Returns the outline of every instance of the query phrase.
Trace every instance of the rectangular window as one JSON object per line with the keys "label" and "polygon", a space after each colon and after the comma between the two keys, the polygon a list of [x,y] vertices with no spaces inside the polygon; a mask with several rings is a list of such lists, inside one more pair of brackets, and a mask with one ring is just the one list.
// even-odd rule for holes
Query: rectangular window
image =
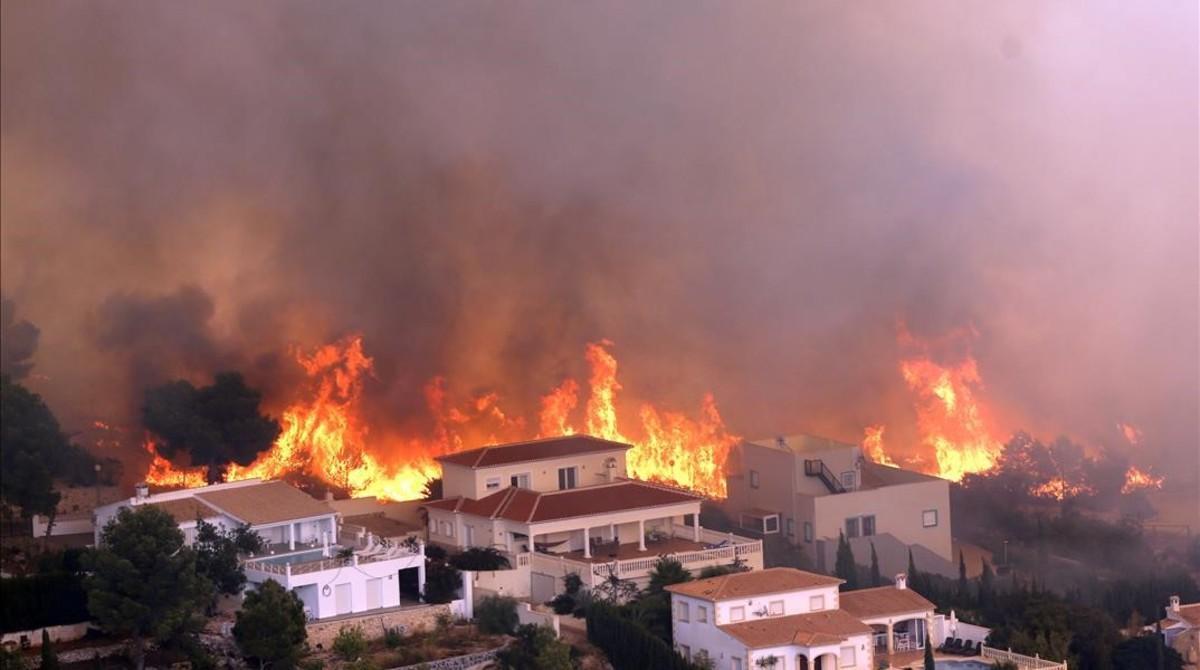
{"label": "rectangular window", "polygon": [[934,509],[922,511],[922,519],[923,527],[936,527],[938,524],[938,511]]}
{"label": "rectangular window", "polygon": [[840,476],[843,487],[849,490],[854,490],[856,487],[856,475],[855,471],[847,471],[840,474]]}
{"label": "rectangular window", "polygon": [[779,518],[775,515],[764,517],[763,521],[764,533],[779,533]]}
{"label": "rectangular window", "polygon": [[689,622],[689,605],[685,602],[679,602],[677,605],[677,620],[681,622]]}
{"label": "rectangular window", "polygon": [[786,521],[786,532],[789,537],[794,537],[794,519],[789,517]]}
{"label": "rectangular window", "polygon": [[774,616],[780,616],[784,614],[784,600],[779,600],[777,601],[771,601],[769,604],[769,615]]}
{"label": "rectangular window", "polygon": [[866,515],[862,517],[862,536],[874,536],[876,533],[875,515]]}
{"label": "rectangular window", "polygon": [[851,646],[844,646],[840,648],[839,663],[840,667],[849,668],[856,666],[856,662],[855,647]]}
{"label": "rectangular window", "polygon": [[429,531],[432,535],[437,533],[437,520],[430,518],[429,523]]}
{"label": "rectangular window", "polygon": [[749,477],[750,487],[755,489],[759,488],[759,474],[757,470],[750,469],[749,473]]}
{"label": "rectangular window", "polygon": [[740,606],[730,608],[730,620],[733,622],[737,622],[745,620],[745,615],[744,608]]}
{"label": "rectangular window", "polygon": [[731,657],[731,670],[744,670],[743,659],[739,657]]}
{"label": "rectangular window", "polygon": [[697,617],[696,621],[699,623],[707,623],[708,619],[707,612],[707,608],[704,606],[698,606],[697,611]]}
{"label": "rectangular window", "polygon": [[501,477],[492,477],[485,480],[485,487],[486,491],[494,491],[499,490],[501,481]]}
{"label": "rectangular window", "polygon": [[860,529],[859,518],[853,517],[845,520],[845,534],[847,538],[852,538],[860,536]]}
{"label": "rectangular window", "polygon": [[805,521],[803,525],[804,542],[811,543],[813,540],[813,527],[811,522]]}
{"label": "rectangular window", "polygon": [[560,490],[571,489],[576,487],[576,467],[558,468],[558,485]]}
{"label": "rectangular window", "polygon": [[512,475],[510,478],[510,482],[513,487],[524,489],[530,489],[530,476],[527,472],[522,474]]}
{"label": "rectangular window", "polygon": [[810,596],[809,603],[809,611],[823,611],[825,608],[825,600],[824,595],[817,595],[815,596]]}

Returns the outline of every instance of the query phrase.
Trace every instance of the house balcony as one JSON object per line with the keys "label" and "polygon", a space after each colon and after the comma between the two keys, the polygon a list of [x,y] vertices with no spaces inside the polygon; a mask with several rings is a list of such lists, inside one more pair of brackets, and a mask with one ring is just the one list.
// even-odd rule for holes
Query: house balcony
{"label": "house balcony", "polygon": [[636,543],[594,542],[588,556],[581,550],[560,553],[538,552],[531,554],[531,571],[560,578],[570,574],[578,574],[589,588],[600,584],[614,574],[621,578],[641,583],[645,582],[660,558],[669,557],[678,561],[687,569],[697,574],[706,567],[731,564],[738,560],[749,568],[759,570],[763,568],[762,541],[700,528],[698,542],[693,527],[677,526],[668,532],[652,533],[645,541],[644,550]]}
{"label": "house balcony", "polygon": [[249,572],[256,572],[268,575],[288,577],[352,566],[359,566],[400,559],[412,559],[425,556],[421,545],[402,545],[384,546],[358,543],[349,545],[337,545],[326,547],[319,547],[249,559],[244,562],[244,568]]}

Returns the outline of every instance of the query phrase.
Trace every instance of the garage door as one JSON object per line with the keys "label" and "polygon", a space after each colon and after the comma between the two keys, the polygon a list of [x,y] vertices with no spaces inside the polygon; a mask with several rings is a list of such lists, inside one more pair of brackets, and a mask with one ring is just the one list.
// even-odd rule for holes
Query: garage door
{"label": "garage door", "polygon": [[352,592],[350,583],[345,583],[336,585],[335,590],[335,594],[336,610],[337,614],[347,614],[352,612]]}
{"label": "garage door", "polygon": [[382,605],[382,579],[377,578],[367,580],[366,585],[366,607],[368,610],[379,609]]}

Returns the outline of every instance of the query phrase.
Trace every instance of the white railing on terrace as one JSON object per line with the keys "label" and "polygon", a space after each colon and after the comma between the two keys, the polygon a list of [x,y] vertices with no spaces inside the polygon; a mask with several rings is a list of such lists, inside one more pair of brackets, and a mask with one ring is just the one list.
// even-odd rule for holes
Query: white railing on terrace
{"label": "white railing on terrace", "polygon": [[[579,574],[589,585],[600,583],[614,571],[618,575],[626,578],[643,576],[653,569],[661,557],[657,555],[613,561],[599,562],[573,560],[561,555],[541,553],[533,553],[530,558],[533,571],[560,577],[573,573]],[[731,563],[737,558],[762,552],[762,541],[733,536],[709,531],[702,531],[702,541],[717,544],[721,542],[734,542],[727,545],[681,552],[666,553],[686,567],[702,567],[722,563]],[[677,528],[676,536],[692,538],[690,527],[685,537]]]}
{"label": "white railing on terrace", "polygon": [[269,559],[251,560],[245,563],[245,569],[273,574],[284,575],[304,574],[343,567],[361,565],[408,557],[416,556],[420,553],[401,547],[394,547],[390,549],[374,554],[359,555],[355,554],[350,557],[333,557],[287,563],[269,562]]}
{"label": "white railing on terrace", "polygon": [[1012,663],[1022,670],[1068,670],[1067,663],[1051,661],[1037,656],[1032,657],[1006,650],[996,649],[985,645],[981,649],[980,658]]}

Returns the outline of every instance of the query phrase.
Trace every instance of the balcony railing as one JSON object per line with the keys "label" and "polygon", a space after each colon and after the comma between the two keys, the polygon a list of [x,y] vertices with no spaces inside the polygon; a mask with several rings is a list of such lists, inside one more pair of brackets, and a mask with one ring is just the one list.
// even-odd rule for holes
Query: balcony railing
{"label": "balcony railing", "polygon": [[[326,557],[288,562],[272,562],[272,559],[261,559],[246,561],[245,569],[279,575],[297,575],[350,566],[364,565],[384,561],[421,555],[420,550],[415,551],[406,547],[399,546],[371,554],[354,554],[349,557]],[[331,552],[337,553],[338,547],[330,547]]]}
{"label": "balcony railing", "polygon": [[[554,554],[536,553],[531,555],[532,569],[536,572],[561,577],[571,573],[579,574],[589,587],[603,582],[612,573],[626,579],[635,579],[646,576],[658,563],[660,556],[655,555],[601,562],[581,561]],[[701,529],[699,541],[713,546],[697,550],[670,553],[669,555],[685,567],[695,570],[712,565],[733,563],[736,559],[747,560],[763,552],[761,541],[724,533]],[[689,540],[693,538],[693,528],[676,526],[673,536]],[[751,561],[760,565],[761,561]]]}
{"label": "balcony railing", "polygon": [[1013,652],[985,646],[981,648],[980,658],[1012,663],[1021,670],[1067,670],[1068,666],[1065,662],[1058,662],[1042,659],[1038,656],[1032,657]]}

